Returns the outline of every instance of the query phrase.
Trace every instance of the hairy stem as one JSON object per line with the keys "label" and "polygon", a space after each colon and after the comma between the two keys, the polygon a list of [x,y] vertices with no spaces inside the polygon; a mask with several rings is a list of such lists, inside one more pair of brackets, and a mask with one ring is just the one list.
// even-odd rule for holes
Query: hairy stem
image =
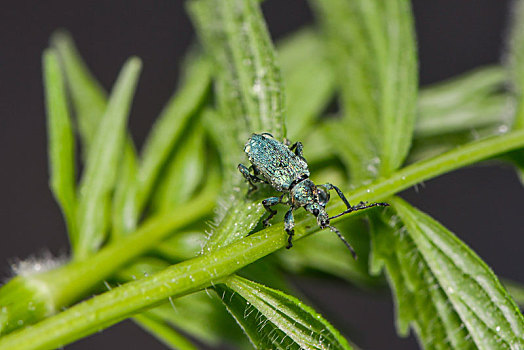
{"label": "hairy stem", "polygon": [[[32,327],[12,333],[0,339],[0,349],[27,348],[49,348],[63,345],[116,323],[142,310],[160,303],[169,297],[178,297],[210,286],[243,267],[287,245],[282,223],[268,228],[216,251],[182,262],[148,278],[126,284],[74,306],[59,314],[46,319]],[[524,131],[519,131],[471,143],[431,159],[411,165],[385,178],[378,179],[372,183],[352,191],[348,198],[352,202],[363,200],[373,201],[382,200],[417,183],[439,175],[506,152],[524,147]],[[312,216],[301,213],[296,217],[295,240],[304,237],[318,229]],[[333,211],[341,211],[346,208],[343,203],[338,202],[329,208]],[[163,228],[159,226],[149,234],[158,234]],[[118,255],[125,253],[115,247],[114,253]],[[109,259],[104,263],[111,263]]]}

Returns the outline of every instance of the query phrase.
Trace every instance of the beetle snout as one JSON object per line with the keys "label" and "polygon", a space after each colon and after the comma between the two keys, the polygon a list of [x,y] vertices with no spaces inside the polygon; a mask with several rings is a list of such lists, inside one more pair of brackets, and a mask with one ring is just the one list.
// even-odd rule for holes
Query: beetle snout
{"label": "beetle snout", "polygon": [[325,211],[324,211],[320,213],[319,214],[317,217],[317,222],[321,228],[325,228],[325,227],[329,226],[330,222],[329,217]]}

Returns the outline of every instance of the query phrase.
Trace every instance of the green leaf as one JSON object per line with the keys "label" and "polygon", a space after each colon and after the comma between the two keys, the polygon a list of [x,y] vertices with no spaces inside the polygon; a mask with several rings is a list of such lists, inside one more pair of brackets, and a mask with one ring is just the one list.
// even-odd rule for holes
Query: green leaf
{"label": "green leaf", "polygon": [[509,55],[507,55],[506,65],[509,71],[510,82],[515,97],[516,107],[517,107],[513,124],[513,129],[518,130],[524,127],[524,20],[524,1],[518,0],[513,3],[513,15],[508,43],[509,45]]}
{"label": "green leaf", "polygon": [[233,115],[224,118],[232,118],[237,121],[234,125],[240,126],[237,138],[242,145],[252,132],[271,132],[276,138],[281,139],[284,135],[282,83],[280,75],[280,71],[275,62],[275,53],[259,6],[259,2],[254,0],[196,0],[189,2],[189,9],[198,32],[208,54],[214,59],[217,66],[216,77],[221,80],[218,92],[221,106],[228,104],[235,104]]}
{"label": "green leaf", "polygon": [[[454,235],[428,216],[418,211],[399,198],[392,198],[390,201],[399,217],[391,216],[389,225],[393,230],[384,230],[374,237],[377,247],[386,245],[380,240],[386,240],[389,247],[389,253],[384,249],[377,248],[378,255],[375,259],[375,272],[378,260],[385,261],[388,273],[395,287],[397,297],[400,332],[405,333],[408,322],[413,322],[418,335],[427,347],[450,346],[461,349],[475,346],[481,349],[492,349],[504,347],[515,348],[524,346],[524,318],[511,298],[490,269],[482,260]],[[405,230],[394,229],[399,219],[405,226]]]}
{"label": "green leaf", "polygon": [[[512,17],[509,39],[509,53],[506,60],[506,65],[509,71],[510,83],[512,90],[516,107],[512,128],[514,130],[520,130],[524,128],[524,33],[524,1],[518,0],[513,3]],[[511,155],[513,161],[517,168],[522,183],[524,183],[524,163],[522,151]]]}
{"label": "green leaf", "polygon": [[524,285],[521,283],[516,283],[518,282],[507,280],[503,280],[503,284],[507,290],[513,298],[518,305],[520,306],[521,310],[524,309]]}
{"label": "green leaf", "polygon": [[[244,144],[252,132],[271,132],[278,139],[282,139],[285,134],[283,116],[283,91],[280,73],[275,61],[275,54],[258,2],[254,0],[196,0],[188,2],[189,11],[201,40],[207,53],[215,62],[216,93],[218,105],[218,113],[208,114],[207,128],[216,140],[227,135],[233,135],[229,140],[217,143],[221,146],[225,182],[224,194],[218,202],[219,212],[215,220],[216,227],[205,249],[210,250],[229,244],[254,229],[264,211],[260,201],[263,191],[259,191],[254,198],[246,198],[244,181],[237,170],[237,164],[244,159],[242,151]],[[211,129],[222,130],[225,125],[230,129],[221,136]]]}
{"label": "green leaf", "polygon": [[226,343],[242,344],[246,341],[245,337],[240,330],[217,297],[209,292],[202,291],[178,298],[172,299],[168,302],[161,305],[146,312],[146,314],[159,318],[176,328],[199,339],[201,341],[211,346],[217,346]]}
{"label": "green leaf", "polygon": [[[345,125],[341,126],[341,122],[337,120],[327,120],[319,129],[322,136],[322,143],[330,146],[329,153],[335,153],[349,170],[349,175],[351,184],[358,185],[362,183],[366,179],[374,177],[378,172],[378,168],[380,160],[366,138],[366,133],[360,128],[349,127]],[[352,145],[348,145],[349,141]]]}
{"label": "green leaf", "polygon": [[198,348],[190,342],[187,338],[183,336],[163,321],[152,316],[147,314],[141,314],[134,317],[134,321],[140,325],[143,328],[151,333],[159,340],[167,346],[172,349],[185,350],[195,350]]}
{"label": "green leaf", "polygon": [[104,239],[107,226],[107,210],[110,204],[110,194],[114,187],[118,170],[120,157],[123,150],[127,119],[141,66],[139,59],[131,58],[124,66],[116,82],[105,114],[102,119],[88,156],[81,184],[77,217],[79,230],[78,244],[74,249],[75,257],[81,259],[98,249]]}
{"label": "green leaf", "polygon": [[124,146],[124,151],[119,167],[113,200],[112,215],[112,238],[117,239],[124,235],[128,234],[135,231],[138,219],[137,196],[137,165],[136,152],[129,141]]}
{"label": "green leaf", "polygon": [[498,66],[489,66],[479,68],[454,78],[422,89],[419,96],[418,107],[418,117],[415,129],[415,134],[417,138],[477,129],[488,126],[507,124],[508,96],[503,90],[506,82],[507,74],[503,68]]}
{"label": "green leaf", "polygon": [[106,92],[104,90],[90,72],[77,51],[73,41],[69,34],[65,32],[57,32],[52,35],[51,41],[52,45],[57,51],[66,76],[75,112],[83,147],[84,159],[86,159],[93,141],[97,132],[100,121],[106,110],[107,102]]}
{"label": "green leaf", "polygon": [[64,80],[59,65],[56,51],[49,49],[44,52],[43,59],[43,64],[47,114],[50,187],[57,201],[60,206],[67,225],[69,237],[73,245],[77,238],[77,231],[75,219],[76,199],[75,156],[75,150],[74,137],[67,104]]}
{"label": "green leaf", "polygon": [[403,336],[408,336],[410,322],[424,348],[437,348],[444,346],[449,342],[455,348],[470,348],[472,344],[468,339],[467,333],[455,312],[447,306],[447,299],[441,289],[437,287],[423,259],[414,246],[410,237],[403,232],[397,217],[388,212],[381,217],[374,215],[372,226],[373,257],[371,267],[372,272],[378,273],[385,264],[388,279],[395,297],[397,320],[396,324],[399,334]]}
{"label": "green leaf", "polygon": [[325,54],[325,49],[320,36],[310,28],[300,30],[277,44],[278,54],[277,60],[280,65],[285,86],[287,111],[286,118],[287,137],[291,140],[302,140],[308,129],[313,127],[315,120],[320,118],[321,114],[334,98],[336,78]]}
{"label": "green leaf", "polygon": [[[417,65],[412,14],[409,1],[401,0],[378,2],[363,0],[349,2],[344,0],[326,1],[313,0],[312,3],[319,17],[327,39],[329,51],[336,71],[341,92],[341,101],[343,112],[343,118],[336,128],[331,128],[327,138],[335,140],[333,133],[339,133],[335,146],[353,154],[345,158],[355,184],[370,178],[391,173],[402,164],[409,150],[415,119],[415,110],[417,87]],[[344,141],[341,145],[338,141]]]}
{"label": "green leaf", "polygon": [[506,127],[495,125],[474,129],[450,133],[446,134],[415,138],[408,158],[407,163],[411,164],[432,158],[467,144],[471,143],[501,134],[500,131]]}
{"label": "green leaf", "polygon": [[255,348],[266,349],[352,349],[347,341],[320,315],[297,299],[282,292],[264,286],[237,276],[232,276],[222,284],[215,287],[217,294],[222,297],[222,301],[250,339]]}
{"label": "green leaf", "polygon": [[206,160],[205,140],[202,127],[198,125],[186,132],[187,136],[182,139],[173,156],[168,163],[165,175],[161,179],[152,201],[152,207],[158,211],[166,211],[172,209],[173,206],[187,201],[196,191],[204,181]]}
{"label": "green leaf", "polygon": [[[63,68],[70,92],[82,143],[83,159],[87,160],[96,132],[107,107],[107,98],[104,90],[85,65],[76,49],[73,41],[67,32],[58,32],[53,35],[51,40],[58,53]],[[134,173],[136,165],[136,153],[132,138],[128,134],[123,156],[118,173],[118,178],[112,213],[113,227],[112,233],[114,238],[134,230],[139,215],[136,200],[137,186]]]}
{"label": "green leaf", "polygon": [[[224,137],[224,135],[230,134],[230,124],[223,122],[225,117],[223,117],[219,111],[211,108],[207,108],[202,113],[202,122],[207,133],[213,142],[219,154],[223,180],[222,181],[222,189],[228,189],[239,183],[238,179],[235,175],[236,165],[242,158],[239,157],[239,152],[232,152],[240,147],[236,137]],[[232,175],[230,176],[225,176],[225,174]]]}
{"label": "green leaf", "polygon": [[188,58],[184,67],[184,78],[180,88],[173,96],[168,103],[155,123],[145,143],[142,153],[141,162],[138,176],[139,186],[139,208],[143,208],[146,204],[154,185],[157,180],[162,167],[167,160],[174,146],[182,135],[182,133],[191,118],[195,116],[203,103],[209,89],[210,81],[211,68],[208,61],[201,56],[191,55]]}

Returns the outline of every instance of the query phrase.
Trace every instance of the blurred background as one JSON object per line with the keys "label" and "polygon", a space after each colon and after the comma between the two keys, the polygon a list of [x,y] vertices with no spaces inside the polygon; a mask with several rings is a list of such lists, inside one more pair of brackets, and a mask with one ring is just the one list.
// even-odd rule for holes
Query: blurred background
{"label": "blurred background", "polygon": [[[141,145],[152,123],[175,88],[179,74],[178,67],[187,49],[194,40],[194,33],[181,1],[168,0],[142,1],[123,0],[76,2],[61,0],[11,2],[0,11],[0,194],[0,276],[3,281],[11,275],[10,264],[18,260],[51,252],[54,256],[67,254],[67,238],[61,214],[48,188],[45,120],[40,59],[51,33],[58,28],[64,28],[71,32],[82,55],[96,77],[109,90],[124,60],[131,55],[138,55],[143,61],[143,69],[130,118],[130,128],[137,145]],[[441,222],[475,250],[493,269],[497,275],[524,283],[522,266],[524,190],[513,170],[506,166],[481,165],[457,171],[427,182],[403,193],[403,197]],[[422,86],[448,78],[481,65],[499,62],[504,51],[511,1],[479,0],[475,1],[432,0],[428,1],[413,1],[420,62],[420,82]],[[351,287],[342,281],[295,278],[294,282],[302,288],[315,307],[345,335],[365,349],[418,349],[415,338],[400,339],[395,335],[393,307],[389,293],[371,295]],[[104,349],[125,348],[164,349],[163,345],[131,323],[127,321],[65,348],[70,349]],[[266,0],[262,5],[272,37],[276,40],[314,20],[304,0]]]}

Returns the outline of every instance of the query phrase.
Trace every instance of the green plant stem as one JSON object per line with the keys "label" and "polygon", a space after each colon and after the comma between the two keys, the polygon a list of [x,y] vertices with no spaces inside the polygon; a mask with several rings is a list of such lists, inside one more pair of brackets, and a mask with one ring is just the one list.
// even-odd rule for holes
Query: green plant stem
{"label": "green plant stem", "polygon": [[[377,198],[385,198],[418,183],[474,163],[514,150],[524,147],[524,131],[516,131],[500,136],[496,136],[473,142],[457,147],[450,151],[436,157],[415,163],[403,168],[388,177],[378,179],[366,186],[362,186],[351,193],[350,197],[354,200],[377,200]],[[343,204],[337,204],[336,209],[343,209]]]}
{"label": "green plant stem", "polygon": [[133,259],[143,254],[154,247],[174,230],[184,226],[205,215],[210,213],[214,206],[216,194],[214,190],[204,192],[193,200],[186,203],[182,206],[170,211],[152,218],[145,222],[135,233],[124,239],[115,242],[103,248],[96,254],[86,260],[76,261],[62,267],[33,277],[42,281],[52,289],[51,295],[53,296],[54,304],[60,307],[68,306],[87,294],[96,285],[113,274],[124,265]]}
{"label": "green plant stem", "polygon": [[[287,245],[282,222],[216,251],[174,265],[159,273],[141,280],[129,283],[76,305],[61,313],[46,319],[31,327],[14,332],[0,339],[0,349],[41,348],[49,348],[61,346],[116,323],[142,310],[160,303],[169,297],[178,297],[210,286],[243,267]],[[461,167],[513,150],[524,147],[524,131],[517,131],[505,135],[474,142],[429,160],[410,165],[386,178],[378,179],[372,183],[352,191],[348,197],[350,201],[371,200],[382,200],[417,183]],[[304,237],[318,229],[312,216],[301,213],[297,217],[297,225],[295,229],[295,240]],[[129,257],[141,248],[129,246],[123,247],[121,243],[113,248],[114,259],[126,254]],[[159,231],[165,230],[165,224],[150,228],[148,235],[160,235]],[[106,252],[106,257],[97,262],[101,264],[111,264],[111,258]],[[336,211],[344,210],[343,204],[338,202],[330,208]],[[89,274],[99,274],[98,268],[105,268],[99,265],[85,272]],[[145,237],[141,240],[136,239],[135,244],[148,244]],[[134,252],[125,252],[131,248]]]}

